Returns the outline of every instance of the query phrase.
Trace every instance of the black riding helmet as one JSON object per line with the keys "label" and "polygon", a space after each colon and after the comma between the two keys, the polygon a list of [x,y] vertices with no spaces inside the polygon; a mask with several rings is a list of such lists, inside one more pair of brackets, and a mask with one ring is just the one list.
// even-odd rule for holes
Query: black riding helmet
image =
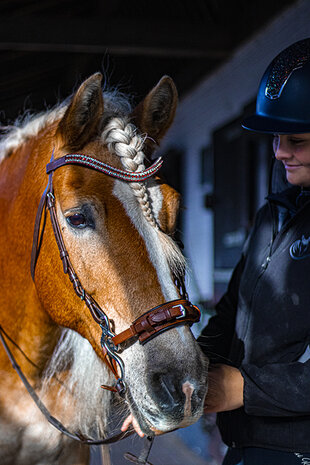
{"label": "black riding helmet", "polygon": [[306,133],[310,132],[310,38],[296,42],[277,55],[266,70],[261,81],[258,92],[256,106],[256,113],[245,119],[242,123],[243,128],[257,132],[283,134]]}

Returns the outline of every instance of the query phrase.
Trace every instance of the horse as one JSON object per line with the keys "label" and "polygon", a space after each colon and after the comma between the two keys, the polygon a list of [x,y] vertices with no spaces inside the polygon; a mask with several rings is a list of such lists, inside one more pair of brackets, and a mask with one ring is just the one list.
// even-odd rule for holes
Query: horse
{"label": "horse", "polygon": [[[200,350],[189,327],[197,318],[197,310],[186,299],[182,284],[186,265],[184,257],[173,238],[180,201],[179,194],[157,174],[161,162],[153,163],[152,154],[172,123],[178,99],[175,83],[165,75],[137,106],[132,108],[130,98],[117,91],[102,89],[102,74],[96,73],[85,80],[71,97],[43,113],[26,117],[9,128],[0,142],[0,268],[1,278],[0,311],[1,338],[5,343],[13,362],[0,345],[0,461],[2,465],[62,464],[85,465],[90,460],[87,441],[75,442],[78,437],[96,440],[107,434],[112,396],[117,396],[119,404],[136,418],[145,434],[152,436],[190,425],[201,417],[207,386],[207,361]],[[48,411],[74,433],[72,439],[51,425],[33,400],[36,395]],[[110,390],[100,388],[111,384]]]}

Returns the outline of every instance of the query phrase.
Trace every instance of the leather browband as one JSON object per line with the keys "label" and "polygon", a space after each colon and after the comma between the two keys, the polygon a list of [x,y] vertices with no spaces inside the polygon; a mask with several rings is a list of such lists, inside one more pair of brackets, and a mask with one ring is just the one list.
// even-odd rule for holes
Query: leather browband
{"label": "leather browband", "polygon": [[160,156],[149,168],[139,172],[134,172],[116,168],[90,156],[87,156],[83,154],[68,154],[60,158],[51,160],[46,167],[46,173],[49,174],[62,166],[71,164],[80,165],[95,170],[112,177],[129,182],[139,182],[144,181],[155,174],[156,174],[163,164],[163,160]]}

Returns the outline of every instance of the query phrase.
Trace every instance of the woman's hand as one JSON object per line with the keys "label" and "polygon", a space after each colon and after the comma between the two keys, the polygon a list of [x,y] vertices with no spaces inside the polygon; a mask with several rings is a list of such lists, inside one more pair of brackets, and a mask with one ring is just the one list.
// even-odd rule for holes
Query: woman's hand
{"label": "woman's hand", "polygon": [[233,410],[243,406],[243,394],[244,380],[240,371],[236,368],[222,364],[217,364],[212,366],[210,365],[208,379],[208,392],[205,400],[204,411],[206,413],[212,413]]}
{"label": "woman's hand", "polygon": [[140,427],[135,417],[131,414],[124,420],[122,427],[121,426],[121,431],[124,432],[128,429],[131,424],[133,428],[140,437],[144,437],[144,434],[140,428]]}

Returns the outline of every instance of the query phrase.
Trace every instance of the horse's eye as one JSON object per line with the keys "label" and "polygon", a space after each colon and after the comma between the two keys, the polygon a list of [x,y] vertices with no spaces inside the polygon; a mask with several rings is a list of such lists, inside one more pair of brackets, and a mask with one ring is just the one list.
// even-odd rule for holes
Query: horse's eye
{"label": "horse's eye", "polygon": [[83,214],[77,213],[72,215],[71,215],[66,218],[69,224],[73,227],[80,228],[84,228],[87,226],[87,222],[85,217]]}

